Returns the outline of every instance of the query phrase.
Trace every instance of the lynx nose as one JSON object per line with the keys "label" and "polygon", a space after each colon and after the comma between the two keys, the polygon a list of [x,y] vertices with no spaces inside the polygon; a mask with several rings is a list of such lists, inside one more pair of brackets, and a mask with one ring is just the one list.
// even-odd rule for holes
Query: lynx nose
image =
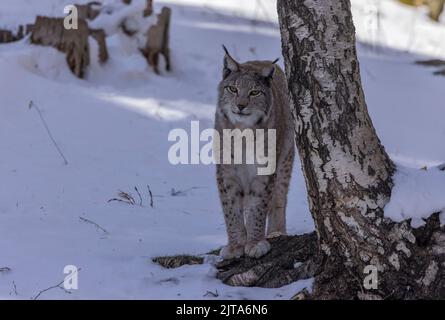
{"label": "lynx nose", "polygon": [[247,104],[242,103],[238,103],[237,106],[237,107],[239,111],[240,112],[247,107]]}

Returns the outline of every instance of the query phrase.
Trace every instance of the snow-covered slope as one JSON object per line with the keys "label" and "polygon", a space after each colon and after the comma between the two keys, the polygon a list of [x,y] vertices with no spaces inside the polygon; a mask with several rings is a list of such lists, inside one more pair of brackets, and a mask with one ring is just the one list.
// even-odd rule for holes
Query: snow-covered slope
{"label": "snow-covered slope", "polygon": [[[181,127],[190,132],[190,120],[199,120],[201,129],[212,128],[217,84],[221,76],[222,55],[221,44],[225,44],[237,59],[273,59],[282,55],[274,1],[263,1],[260,8],[255,1],[156,0],[155,9],[167,3],[174,10],[171,37],[174,72],[160,76],[154,75],[138,52],[135,44],[119,32],[108,39],[111,59],[104,67],[93,61],[87,80],[77,80],[67,69],[63,55],[50,48],[31,46],[25,41],[0,46],[0,267],[10,267],[10,272],[0,272],[0,298],[34,298],[40,291],[61,282],[65,265],[79,266],[79,289],[68,292],[56,288],[43,293],[39,298],[85,299],[96,298],[144,299],[148,298],[215,299],[208,291],[219,294],[217,298],[286,299],[304,287],[312,285],[310,279],[279,289],[235,288],[226,286],[214,278],[214,270],[210,264],[166,270],[150,262],[153,256],[183,253],[202,254],[225,244],[225,230],[214,179],[214,167],[201,165],[172,166],[166,157],[171,143],[167,138],[170,130]],[[369,110],[377,130],[387,150],[399,164],[415,168],[435,165],[445,161],[444,77],[433,76],[430,70],[412,64],[418,57],[399,50],[400,46],[382,50],[366,45],[359,45],[359,56]],[[32,22],[36,13],[60,15],[68,1],[46,0],[3,0],[0,4],[0,27]],[[305,187],[297,159],[288,204],[288,232],[293,233],[309,232],[314,228],[307,205]],[[372,44],[360,27],[370,14],[359,9],[368,2],[355,0],[353,4],[359,39]],[[407,23],[413,13],[412,9],[400,10],[388,1],[383,1],[391,10],[385,11],[382,20],[396,18]],[[419,17],[419,38],[436,39],[444,31]],[[139,204],[139,198],[134,186],[142,193],[142,206],[106,201],[115,197],[120,190],[131,193]],[[41,111],[55,139],[69,162],[65,165],[48,136],[36,107]],[[445,43],[426,49],[409,49],[418,54],[445,55]],[[388,31],[383,44],[389,46],[401,35]],[[153,193],[152,208],[147,185]]]}

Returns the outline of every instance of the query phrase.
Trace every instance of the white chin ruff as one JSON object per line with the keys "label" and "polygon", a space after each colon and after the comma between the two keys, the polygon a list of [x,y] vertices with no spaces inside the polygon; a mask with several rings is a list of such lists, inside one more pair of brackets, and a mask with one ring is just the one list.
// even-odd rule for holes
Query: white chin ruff
{"label": "white chin ruff", "polygon": [[230,121],[235,125],[240,125],[244,127],[252,127],[257,123],[260,118],[261,117],[257,114],[251,114],[247,116],[235,114],[231,111],[228,116]]}

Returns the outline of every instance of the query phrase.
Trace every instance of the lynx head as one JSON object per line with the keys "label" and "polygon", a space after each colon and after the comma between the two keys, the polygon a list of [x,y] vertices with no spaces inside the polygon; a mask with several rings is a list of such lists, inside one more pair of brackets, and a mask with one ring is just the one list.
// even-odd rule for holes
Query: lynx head
{"label": "lynx head", "polygon": [[243,127],[252,127],[260,123],[268,118],[272,104],[272,95],[271,84],[275,69],[274,62],[265,61],[263,62],[249,62],[241,64],[231,57],[226,48],[223,46],[225,52],[223,74],[223,79],[220,83],[219,88],[219,98],[218,107],[222,113],[226,116],[233,125]]}

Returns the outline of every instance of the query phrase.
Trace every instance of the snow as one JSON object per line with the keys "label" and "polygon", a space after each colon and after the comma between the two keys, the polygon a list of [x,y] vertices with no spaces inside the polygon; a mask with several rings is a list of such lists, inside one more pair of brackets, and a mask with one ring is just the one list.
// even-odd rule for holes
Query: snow
{"label": "snow", "polygon": [[[30,299],[44,289],[59,283],[64,278],[63,269],[67,264],[79,267],[79,289],[66,292],[56,288],[41,294],[40,299],[216,299],[209,292],[218,292],[218,299],[287,299],[306,286],[309,290],[313,280],[304,280],[280,289],[238,288],[226,286],[214,277],[215,271],[209,260],[205,265],[165,269],[151,262],[154,256],[178,254],[204,254],[225,244],[226,234],[215,184],[214,167],[203,165],[170,165],[167,157],[170,146],[167,135],[172,129],[183,128],[189,133],[191,120],[199,120],[201,129],[212,128],[216,97],[216,86],[221,76],[222,54],[221,44],[225,44],[236,59],[274,59],[282,55],[274,1],[263,1],[260,8],[256,1],[155,0],[155,12],[167,3],[173,10],[171,37],[174,72],[156,77],[138,51],[138,42],[115,30],[114,20],[97,21],[109,25],[111,36],[107,38],[110,60],[103,66],[97,62],[97,46],[91,41],[93,61],[86,80],[79,80],[70,73],[62,54],[51,48],[32,46],[25,40],[0,46],[0,267],[9,267],[11,272],[0,272],[0,299]],[[443,25],[435,25],[424,18],[421,10],[404,7],[389,0],[381,1],[384,36],[369,29],[372,13],[367,0],[353,0],[353,13],[360,42],[358,49],[364,87],[370,113],[377,131],[386,149],[399,166],[392,198],[384,213],[393,219],[419,218],[445,207],[443,197],[445,173],[432,167],[445,161],[445,123],[443,109],[445,77],[432,76],[432,70],[413,64],[415,60],[428,57],[445,57],[445,42],[439,42],[444,31]],[[0,27],[15,27],[19,24],[32,22],[36,14],[61,16],[66,0],[3,0],[0,4]],[[310,232],[314,227],[308,208],[305,183],[296,159],[288,204],[288,232],[294,234]],[[30,100],[41,111],[55,139],[69,162],[65,165],[47,134],[35,107],[29,109]],[[106,201],[116,197],[119,190],[130,193],[136,198],[136,205]],[[409,46],[402,24],[410,26],[413,22],[416,27]],[[147,184],[153,193],[153,209],[150,205]],[[138,188],[143,198],[142,207],[134,187]],[[79,217],[98,224],[106,232]],[[385,48],[376,48],[375,43],[382,44]]]}
{"label": "snow", "polygon": [[432,213],[441,212],[440,217],[441,223],[445,224],[445,199],[444,195],[445,189],[445,172],[436,167],[428,169],[416,169],[403,167],[399,166],[394,177],[394,181],[395,185],[392,190],[391,201],[385,206],[385,216],[395,221],[399,222],[407,219],[412,218],[411,225],[416,228],[425,224],[423,218],[428,218]]}

